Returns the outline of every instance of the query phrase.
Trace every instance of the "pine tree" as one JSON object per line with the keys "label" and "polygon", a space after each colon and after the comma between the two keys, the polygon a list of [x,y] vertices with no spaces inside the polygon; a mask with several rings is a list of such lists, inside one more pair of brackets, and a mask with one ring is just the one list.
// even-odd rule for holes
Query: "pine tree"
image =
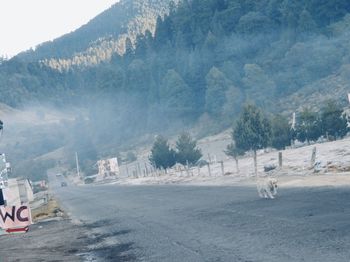
{"label": "pine tree", "polygon": [[209,72],[206,77],[207,90],[206,91],[206,108],[207,112],[213,115],[220,115],[222,112],[222,110],[226,100],[226,96],[225,91],[227,90],[229,83],[228,79],[225,76],[218,68],[214,67],[213,66]]}
{"label": "pine tree", "polygon": [[269,119],[265,117],[260,109],[253,105],[248,104],[244,108],[237,122],[232,135],[237,147],[245,151],[252,150],[254,154],[254,164],[255,174],[257,177],[257,150],[266,148],[270,144],[271,138],[271,125]]}
{"label": "pine tree", "polygon": [[286,146],[290,146],[291,145],[292,135],[291,127],[287,119],[281,115],[277,114],[272,120],[272,139],[271,146],[279,150],[284,149],[285,149]]}
{"label": "pine tree", "polygon": [[175,150],[171,149],[168,143],[167,139],[161,136],[157,136],[156,141],[155,141],[151,150],[151,154],[149,158],[150,163],[153,165],[157,168],[167,169],[175,165]]}
{"label": "pine tree", "polygon": [[191,135],[187,132],[183,132],[178,138],[178,139],[176,143],[176,161],[184,165],[191,164],[189,165],[194,165],[202,156],[201,150],[197,148],[197,143],[196,141],[192,139]]}
{"label": "pine tree", "polygon": [[233,157],[236,163],[236,168],[238,174],[239,172],[239,165],[238,160],[239,156],[240,156],[244,155],[245,151],[237,147],[235,143],[233,142],[227,146],[225,151],[224,151],[227,156]]}
{"label": "pine tree", "polygon": [[306,141],[309,145],[311,141],[316,141],[320,137],[322,133],[321,126],[321,122],[319,117],[317,113],[307,108],[305,108],[300,114],[298,121],[297,119],[296,130],[296,137],[299,141],[304,142]]}
{"label": "pine tree", "polygon": [[328,103],[322,109],[321,117],[322,131],[323,135],[327,136],[331,136],[335,139],[339,138],[343,138],[347,133],[349,131],[348,124],[348,120],[344,113],[343,114],[343,109],[334,101],[328,101]]}

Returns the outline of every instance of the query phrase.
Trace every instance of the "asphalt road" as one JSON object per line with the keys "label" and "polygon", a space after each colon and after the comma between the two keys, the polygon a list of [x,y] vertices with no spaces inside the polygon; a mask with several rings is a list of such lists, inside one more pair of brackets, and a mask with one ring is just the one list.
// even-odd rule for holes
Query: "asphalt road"
{"label": "asphalt road", "polygon": [[[104,236],[104,241],[100,242],[100,261],[125,261],[129,260],[146,261],[273,261],[279,262],[284,261],[350,261],[350,188],[318,188],[282,189],[276,200],[263,200],[258,198],[255,188],[243,187],[204,187],[182,186],[76,186],[70,185],[66,187],[55,186],[54,190],[64,207],[73,218],[92,225],[90,233]],[[113,252],[124,248],[125,257],[114,257]]]}

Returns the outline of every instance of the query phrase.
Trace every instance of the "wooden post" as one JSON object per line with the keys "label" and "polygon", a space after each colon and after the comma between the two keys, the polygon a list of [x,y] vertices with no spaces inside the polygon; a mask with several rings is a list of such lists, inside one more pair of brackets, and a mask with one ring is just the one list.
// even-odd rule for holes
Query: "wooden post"
{"label": "wooden post", "polygon": [[208,155],[208,162],[211,163],[211,157],[209,152]]}
{"label": "wooden post", "polygon": [[222,161],[220,161],[221,165],[222,176],[224,176],[225,172],[224,171],[224,162]]}
{"label": "wooden post", "polygon": [[142,174],[141,167],[139,162],[138,161],[137,166],[139,175],[141,178]]}
{"label": "wooden post", "polygon": [[254,169],[255,177],[257,178],[258,177],[257,166],[257,154],[256,150],[253,151],[254,165]]}
{"label": "wooden post", "polygon": [[311,168],[313,168],[315,164],[316,158],[316,147],[314,147],[312,151],[311,163],[309,164],[311,164]]}
{"label": "wooden post", "polygon": [[279,160],[279,166],[281,169],[283,164],[282,159],[282,152],[279,152],[278,158]]}
{"label": "wooden post", "polygon": [[201,167],[197,166],[198,176],[200,176],[200,168]]}
{"label": "wooden post", "polygon": [[149,175],[149,171],[146,163],[144,163],[146,174],[147,178]]}
{"label": "wooden post", "polygon": [[186,168],[185,166],[186,170],[187,176],[189,176],[189,165],[187,160],[186,162]]}
{"label": "wooden post", "polygon": [[126,164],[126,167],[127,177],[129,177],[129,173],[128,164]]}
{"label": "wooden post", "polygon": [[211,174],[210,163],[207,164],[209,176],[211,176]]}

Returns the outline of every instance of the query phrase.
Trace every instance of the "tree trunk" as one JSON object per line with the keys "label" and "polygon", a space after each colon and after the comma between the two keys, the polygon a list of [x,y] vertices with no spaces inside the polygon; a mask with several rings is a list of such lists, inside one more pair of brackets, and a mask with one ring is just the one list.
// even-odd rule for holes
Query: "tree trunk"
{"label": "tree trunk", "polygon": [[256,150],[253,151],[254,163],[254,168],[255,176],[258,177],[257,166],[257,154]]}
{"label": "tree trunk", "polygon": [[239,167],[238,158],[235,158],[236,166],[236,170],[239,175],[240,172]]}

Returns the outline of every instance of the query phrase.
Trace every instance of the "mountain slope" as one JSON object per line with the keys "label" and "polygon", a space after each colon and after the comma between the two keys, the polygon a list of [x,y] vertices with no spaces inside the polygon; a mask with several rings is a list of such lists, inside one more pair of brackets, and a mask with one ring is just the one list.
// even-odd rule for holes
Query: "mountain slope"
{"label": "mountain slope", "polygon": [[[305,105],[319,108],[325,99],[332,98],[340,101],[345,105],[345,93],[350,92],[350,45],[350,6],[347,0],[305,0],[301,1],[287,0],[265,0],[257,1],[235,0],[185,0],[161,19],[157,19],[154,35],[147,33],[137,37],[134,45],[130,41],[123,55],[97,55],[106,59],[96,60],[95,66],[79,66],[98,53],[111,48],[107,43],[125,35],[132,26],[145,24],[138,17],[134,7],[138,3],[149,3],[156,8],[156,3],[168,4],[168,0],[129,1],[122,2],[77,31],[42,47],[0,64],[0,102],[19,107],[38,102],[61,107],[80,107],[75,119],[57,124],[50,131],[30,129],[31,136],[23,140],[23,146],[13,145],[13,154],[22,159],[41,155],[61,147],[66,149],[74,163],[72,152],[79,152],[83,167],[90,168],[98,157],[114,155],[145,137],[152,140],[154,134],[176,135],[180,130],[193,128],[200,136],[232,126],[244,102],[254,102],[268,112],[290,113]],[[136,38],[131,32],[147,30],[141,26],[127,34]],[[25,171],[33,165],[29,161],[21,167]],[[24,156],[25,148],[29,148],[29,154]],[[154,25],[147,22],[145,27]]]}
{"label": "mountain slope", "polygon": [[73,32],[52,41],[44,43],[36,47],[35,51],[31,50],[19,54],[16,58],[29,62],[42,60],[47,65],[53,68],[60,69],[68,69],[73,66],[86,66],[99,64],[101,62],[110,60],[113,54],[124,55],[126,42],[128,37],[133,45],[138,35],[145,34],[147,30],[153,35],[156,25],[157,17],[162,17],[169,13],[169,9],[172,4],[174,6],[180,0],[121,0],[121,1],[102,13],[80,28]]}

